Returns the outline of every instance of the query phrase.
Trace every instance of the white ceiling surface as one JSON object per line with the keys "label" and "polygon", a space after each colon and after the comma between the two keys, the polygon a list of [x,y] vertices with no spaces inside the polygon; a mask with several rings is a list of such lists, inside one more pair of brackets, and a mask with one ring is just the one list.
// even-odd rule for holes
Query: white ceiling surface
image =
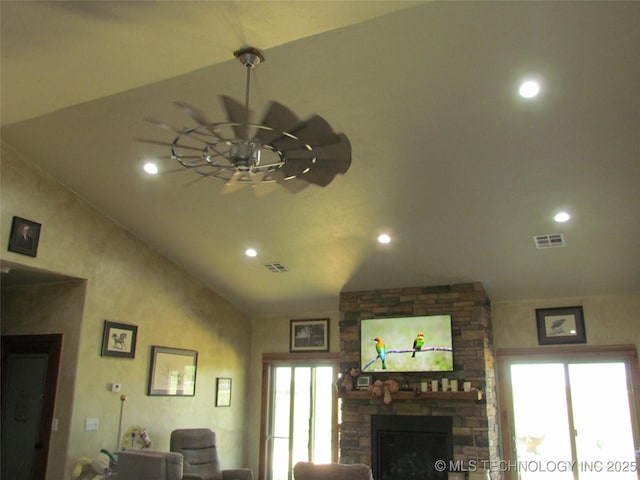
{"label": "white ceiling surface", "polygon": [[[285,314],[337,308],[339,292],[481,281],[494,301],[640,291],[640,2],[2,2],[2,142],[64,183],[78,195],[249,314]],[[282,188],[258,199],[250,188],[220,196],[221,181],[209,178],[194,182],[197,176],[187,171],[148,178],[139,169],[144,160],[168,155],[168,148],[136,141],[141,138],[171,141],[174,135],[144,120],[149,116],[183,129],[195,123],[171,103],[178,100],[200,107],[214,121],[226,120],[216,96],[222,94],[244,101],[245,71],[231,52],[247,44],[263,49],[267,60],[254,71],[250,102],[259,119],[271,99],[284,104],[303,119],[317,113],[352,141],[352,168],[325,188],[311,186],[295,196]],[[530,102],[517,97],[517,83],[525,74],[537,74],[543,81],[543,94]],[[566,247],[536,250],[533,235],[564,233]],[[563,207],[573,214],[570,223],[554,224],[552,214]],[[289,271],[271,274],[263,264],[280,261]],[[394,243],[384,246],[376,244],[377,233],[390,232]],[[257,259],[243,256],[248,245],[259,249]],[[176,170],[170,158],[163,158],[162,169]],[[48,219],[34,218],[43,224],[42,236],[46,235]]]}

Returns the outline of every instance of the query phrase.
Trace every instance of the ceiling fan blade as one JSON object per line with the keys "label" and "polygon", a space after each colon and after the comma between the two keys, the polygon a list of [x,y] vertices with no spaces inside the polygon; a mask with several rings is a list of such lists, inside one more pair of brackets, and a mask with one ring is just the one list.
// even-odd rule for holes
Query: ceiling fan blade
{"label": "ceiling fan blade", "polygon": [[299,180],[311,183],[324,187],[328,185],[336,177],[336,172],[328,168],[323,168],[305,161],[300,161],[287,166],[286,172],[285,173],[290,176],[293,175]]}
{"label": "ceiling fan blade", "polygon": [[250,173],[249,178],[253,186],[261,184],[263,180],[267,173],[266,171],[260,171],[253,173],[255,172]]}
{"label": "ceiling fan blade", "polygon": [[180,168],[173,169],[169,170],[161,170],[158,172],[162,175],[169,175],[177,173],[183,173],[187,171],[185,168],[180,167]]}
{"label": "ceiling fan blade", "polygon": [[143,139],[137,138],[134,140],[150,144],[172,147],[176,146],[176,147],[184,149],[198,151],[202,151],[202,147],[189,146],[180,144],[176,144],[172,142],[167,142],[148,139]]}
{"label": "ceiling fan blade", "polygon": [[239,190],[244,187],[248,183],[239,181],[243,178],[248,174],[245,172],[241,172],[235,171],[226,183],[222,187],[219,192],[222,196]]}
{"label": "ceiling fan blade", "polygon": [[290,179],[279,183],[282,186],[291,193],[298,193],[307,188],[311,183],[296,178]]}
{"label": "ceiling fan blade", "polygon": [[259,139],[262,144],[268,144],[272,141],[281,136],[281,132],[288,132],[300,124],[298,117],[286,107],[279,103],[275,102],[271,102],[268,107],[262,119],[261,125],[271,128],[273,130],[262,129],[258,129],[255,137]]}
{"label": "ceiling fan blade", "polygon": [[324,187],[328,185],[335,177],[337,172],[331,164],[326,165],[319,162],[312,162],[309,160],[299,160],[287,164],[285,173],[288,177],[294,175],[297,179],[318,185]]}
{"label": "ceiling fan blade", "polygon": [[305,144],[312,146],[338,143],[340,140],[337,134],[333,132],[330,126],[322,117],[315,115],[306,121],[301,123],[289,132],[298,139],[287,136],[281,136],[269,143],[274,148],[282,152],[287,152],[291,150],[298,150],[303,148]]}
{"label": "ceiling fan blade", "polygon": [[176,157],[175,160],[179,163],[185,168],[190,169],[194,169],[211,167],[211,164],[204,159],[200,157],[191,161],[187,161],[182,157]]}
{"label": "ceiling fan blade", "polygon": [[317,168],[319,169],[311,169],[305,173],[295,178],[323,187],[325,187],[331,183],[335,177],[336,173],[332,171],[325,169]]}
{"label": "ceiling fan blade", "polygon": [[291,132],[304,143],[312,146],[336,143],[338,141],[337,136],[332,129],[328,122],[318,115],[314,115]]}
{"label": "ceiling fan blade", "polygon": [[227,96],[221,95],[219,96],[226,111],[228,120],[233,123],[238,123],[239,125],[232,127],[237,138],[246,139],[247,137],[247,125],[250,120],[251,113],[246,111],[245,106],[236,100]]}
{"label": "ceiling fan blade", "polygon": [[149,117],[145,118],[145,120],[150,123],[154,125],[173,132],[178,134],[182,134],[184,132],[183,131],[165,122]]}
{"label": "ceiling fan blade", "polygon": [[268,142],[268,146],[269,145],[276,150],[282,152],[286,152],[292,150],[299,150],[304,148],[305,143],[295,138],[288,136],[282,135]]}
{"label": "ceiling fan blade", "polygon": [[261,198],[275,191],[280,188],[279,184],[276,182],[260,182],[262,183],[252,185],[252,189],[254,194],[257,198]]}
{"label": "ceiling fan blade", "polygon": [[316,158],[318,163],[326,166],[330,166],[335,172],[344,174],[349,169],[351,162],[351,145],[347,137],[343,134],[337,134],[338,141],[332,144],[315,146],[311,150],[307,149],[292,150],[287,152],[285,156],[287,161],[306,160]]}
{"label": "ceiling fan blade", "polygon": [[217,172],[210,172],[212,173],[202,174],[184,184],[183,187],[190,187],[198,183],[212,175]]}
{"label": "ceiling fan blade", "polygon": [[280,170],[273,172],[269,175],[269,179],[273,180],[286,189],[291,193],[297,193],[307,188],[310,184],[307,182],[294,178],[290,179],[286,179],[287,175],[280,169]]}
{"label": "ceiling fan blade", "polygon": [[184,102],[179,101],[175,101],[174,104],[179,107],[182,111],[192,118],[195,121],[199,124],[205,126],[211,123],[204,113],[200,110]]}

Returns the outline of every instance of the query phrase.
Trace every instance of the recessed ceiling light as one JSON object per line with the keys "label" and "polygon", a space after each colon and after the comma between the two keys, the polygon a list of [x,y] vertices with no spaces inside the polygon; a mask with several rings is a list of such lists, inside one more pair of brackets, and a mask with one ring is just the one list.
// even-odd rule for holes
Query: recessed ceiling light
{"label": "recessed ceiling light", "polygon": [[568,222],[566,221],[570,220],[571,216],[568,212],[562,211],[560,212],[559,212],[553,217],[556,222],[561,223]]}
{"label": "recessed ceiling light", "polygon": [[387,234],[380,234],[377,239],[379,243],[383,244],[387,244],[391,242],[391,237]]}
{"label": "recessed ceiling light", "polygon": [[153,175],[157,174],[159,170],[157,165],[154,163],[150,162],[146,162],[143,167],[144,171],[148,173]]}
{"label": "recessed ceiling light", "polygon": [[539,82],[532,80],[528,80],[523,82],[520,86],[519,91],[520,96],[527,99],[536,97],[540,92],[541,88]]}
{"label": "recessed ceiling light", "polygon": [[249,248],[245,250],[245,255],[249,257],[256,257],[257,255],[257,251],[253,248]]}

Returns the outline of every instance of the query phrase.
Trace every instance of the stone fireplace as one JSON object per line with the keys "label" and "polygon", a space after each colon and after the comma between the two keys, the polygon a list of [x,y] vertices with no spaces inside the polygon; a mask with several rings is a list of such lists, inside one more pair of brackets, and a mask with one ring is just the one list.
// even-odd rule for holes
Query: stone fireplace
{"label": "stone fireplace", "polygon": [[373,415],[371,419],[372,457],[372,467],[374,478],[378,480],[393,480],[397,478],[404,480],[447,480],[447,472],[436,468],[436,461],[444,461],[448,464],[453,458],[453,433],[452,417],[448,416],[383,415]]}
{"label": "stone fireplace", "polygon": [[[359,366],[360,354],[360,320],[372,318],[448,314],[452,317],[454,372],[438,373],[375,373],[373,379],[394,379],[405,389],[419,388],[425,380],[457,379],[460,385],[465,381],[471,382],[473,388],[481,391],[478,396],[446,394],[418,397],[406,392],[398,392],[387,406],[380,397],[372,397],[362,393],[342,395],[342,420],[339,433],[339,445],[340,461],[344,463],[366,463],[377,471],[382,469],[375,458],[374,445],[378,451],[379,438],[372,438],[372,421],[377,422],[384,416],[395,416],[389,424],[406,422],[406,417],[446,417],[451,424],[452,461],[459,469],[466,468],[471,460],[484,465],[497,464],[500,459],[500,449],[496,385],[495,358],[491,326],[490,302],[480,282],[432,287],[417,287],[357,292],[343,292],[340,297],[340,309],[342,316],[340,324],[341,370]],[[409,435],[417,435],[421,432],[411,431]]]}

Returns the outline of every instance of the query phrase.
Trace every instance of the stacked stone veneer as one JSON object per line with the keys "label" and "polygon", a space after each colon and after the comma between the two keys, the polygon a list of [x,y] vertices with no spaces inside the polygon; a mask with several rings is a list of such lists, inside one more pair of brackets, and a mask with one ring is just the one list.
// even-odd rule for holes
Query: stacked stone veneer
{"label": "stacked stone veneer", "polygon": [[403,387],[419,386],[421,380],[446,378],[470,381],[473,387],[484,391],[483,400],[437,399],[396,399],[386,406],[380,397],[366,399],[342,398],[342,421],[339,433],[341,462],[371,464],[371,415],[412,415],[451,416],[453,420],[454,459],[467,463],[471,460],[479,460],[483,465],[497,464],[500,457],[495,361],[491,324],[490,303],[481,282],[432,287],[419,287],[340,293],[340,308],[342,318],[340,325],[341,363],[342,370],[360,365],[360,320],[372,318],[448,314],[452,317],[454,372],[401,374],[385,373],[374,374],[374,379],[394,378]]}

